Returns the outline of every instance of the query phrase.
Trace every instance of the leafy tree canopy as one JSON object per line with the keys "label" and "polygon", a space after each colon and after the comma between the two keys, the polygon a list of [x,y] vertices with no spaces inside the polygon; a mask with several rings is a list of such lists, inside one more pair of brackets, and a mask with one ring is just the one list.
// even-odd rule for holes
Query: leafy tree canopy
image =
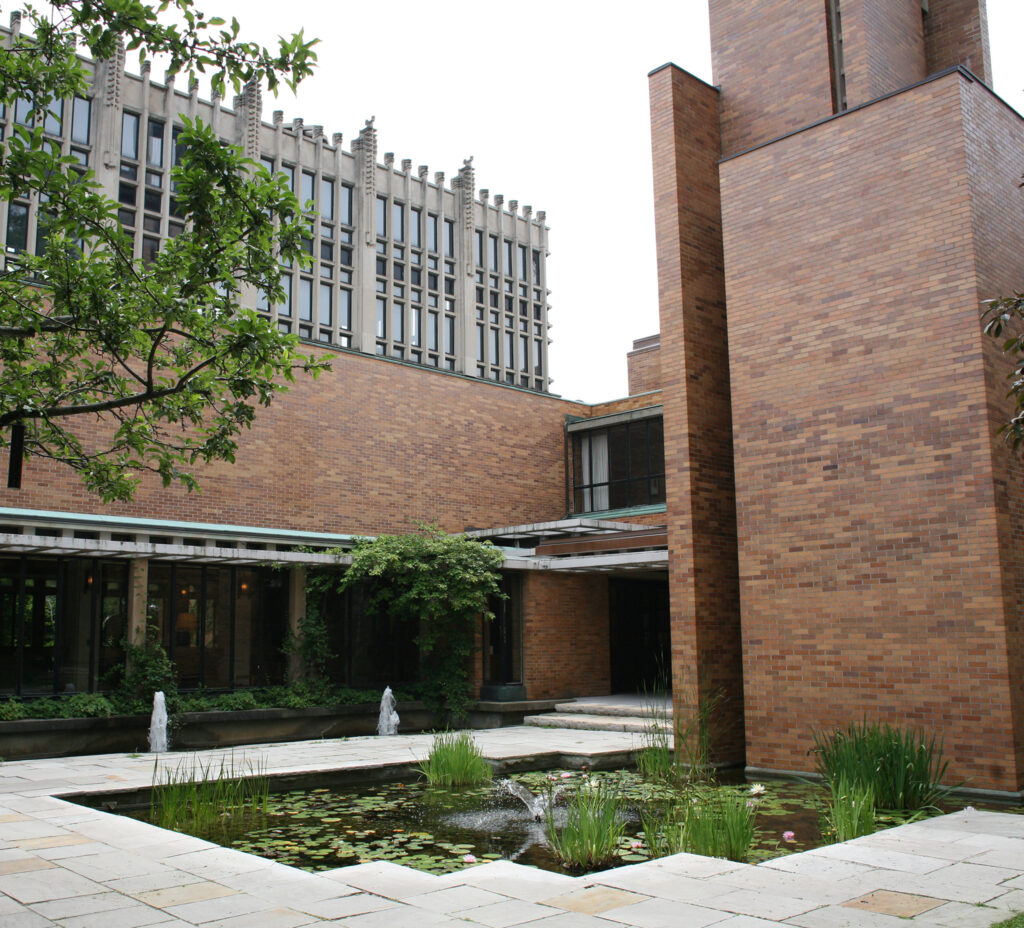
{"label": "leafy tree canopy", "polygon": [[427,685],[428,701],[435,710],[447,709],[458,720],[464,717],[470,701],[469,665],[480,617],[491,620],[490,599],[501,595],[499,571],[505,556],[489,542],[480,542],[462,535],[448,535],[432,524],[414,533],[358,540],[351,552],[352,564],[340,578],[339,590],[358,584],[365,585],[370,610],[408,620],[417,631],[416,641],[422,658],[423,682]]}
{"label": "leafy tree canopy", "polygon": [[52,15],[27,9],[27,31],[0,50],[0,103],[29,110],[27,120],[14,121],[0,153],[0,197],[35,209],[40,233],[25,251],[6,254],[0,274],[0,447],[23,443],[24,454],[46,457],[72,467],[102,500],[130,500],[145,470],[192,489],[199,485],[191,469],[198,461],[233,460],[241,429],[301,370],[316,375],[327,365],[297,352],[297,338],[281,333],[252,310],[242,308],[243,294],[262,291],[273,301],[283,300],[278,263],[307,261],[302,245],[306,219],[282,176],[271,176],[199,122],[184,120],[171,177],[174,213],[186,227],[147,262],[133,256],[133,236],[124,232],[117,218],[118,204],[105,195],[91,172],[60,152],[60,143],[45,132],[46,115],[54,102],[88,94],[88,72],[75,46],[97,59],[113,57],[119,41],[145,61],[159,55],[190,80],[203,72],[219,94],[250,81],[293,87],[312,70],[315,43],[298,34],[281,41],[276,53],[239,39],[239,23],[204,17],[190,0],[165,0],[153,6],[136,0],[52,0]]}

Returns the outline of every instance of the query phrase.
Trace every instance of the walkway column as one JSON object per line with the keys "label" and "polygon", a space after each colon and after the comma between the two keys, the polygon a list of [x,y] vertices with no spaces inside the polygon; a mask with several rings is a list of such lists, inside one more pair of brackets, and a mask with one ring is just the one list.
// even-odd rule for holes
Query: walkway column
{"label": "walkway column", "polygon": [[[290,635],[292,642],[298,642],[300,638],[300,624],[306,613],[306,569],[302,566],[296,566],[289,571],[288,618]],[[289,681],[294,681],[302,678],[304,670],[301,655],[293,649],[288,656],[288,665],[287,672]]]}
{"label": "walkway column", "polygon": [[145,558],[137,558],[129,561],[128,596],[127,625],[127,639],[130,643],[141,646],[145,641],[147,617],[148,582],[148,568],[149,560]]}

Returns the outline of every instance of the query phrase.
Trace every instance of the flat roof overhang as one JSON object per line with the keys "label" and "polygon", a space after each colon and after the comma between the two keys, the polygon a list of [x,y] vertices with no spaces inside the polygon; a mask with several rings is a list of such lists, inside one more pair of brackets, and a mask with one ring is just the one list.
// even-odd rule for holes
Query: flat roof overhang
{"label": "flat roof overhang", "polygon": [[616,574],[649,573],[667,574],[668,564],[668,549],[595,553],[552,557],[520,554],[514,550],[506,551],[506,560],[502,568],[512,570],[528,570],[573,573],[593,573]]}

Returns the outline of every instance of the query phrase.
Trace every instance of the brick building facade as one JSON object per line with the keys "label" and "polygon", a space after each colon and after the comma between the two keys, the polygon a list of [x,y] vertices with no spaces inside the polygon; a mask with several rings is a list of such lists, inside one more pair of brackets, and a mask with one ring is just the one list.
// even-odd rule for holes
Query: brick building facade
{"label": "brick building facade", "polygon": [[[1009,413],[1004,397],[1008,363],[981,330],[981,301],[1019,288],[1024,275],[1024,201],[1016,191],[1024,124],[985,84],[989,72],[984,2],[856,3],[711,1],[714,89],[670,64],[650,75],[661,303],[661,366],[665,415],[674,664],[677,682],[692,674],[733,698],[732,732],[745,731],[745,743],[723,739],[722,759],[744,758],[748,768],[807,770],[812,732],[866,717],[921,726],[943,737],[955,777],[973,786],[1015,791],[1024,786],[1024,679],[1020,567],[1021,465],[994,433]],[[735,475],[735,534],[726,526]],[[716,552],[703,571],[693,566],[702,549]],[[695,472],[710,486],[706,496],[694,492]]]}
{"label": "brick building facade", "polygon": [[[715,759],[759,770],[809,770],[812,732],[868,716],[921,726],[943,737],[953,777],[975,787],[1016,792],[1024,787],[1024,493],[1020,461],[994,434],[1006,417],[1006,360],[980,330],[981,301],[1019,288],[1024,275],[1024,200],[1016,191],[1024,123],[990,89],[984,0],[917,1],[710,0],[715,87],[670,64],[650,74],[661,332],[629,353],[630,397],[590,406],[547,395],[545,383],[508,381],[506,366],[441,370],[331,344],[334,371],[317,382],[302,381],[261,414],[233,464],[201,472],[202,495],[145,483],[135,504],[102,507],[55,465],[28,461],[22,491],[0,490],[0,692],[37,693],[97,687],[106,653],[83,633],[45,649],[37,632],[50,596],[90,623],[122,603],[128,632],[159,614],[195,685],[246,686],[282,672],[265,651],[273,617],[302,615],[304,570],[330,560],[317,549],[426,522],[492,539],[505,548],[509,606],[495,630],[484,630],[474,678],[482,694],[536,698],[595,695],[647,683],[648,662],[664,652],[681,718],[716,700]],[[229,646],[208,631],[231,611],[230,673],[209,679],[211,661]],[[385,634],[372,647],[392,651],[388,672],[408,659]],[[252,634],[236,641],[236,616],[250,615]],[[351,602],[336,618],[358,638]],[[224,588],[213,607],[194,591]],[[289,573],[259,573],[270,561],[291,566]]]}

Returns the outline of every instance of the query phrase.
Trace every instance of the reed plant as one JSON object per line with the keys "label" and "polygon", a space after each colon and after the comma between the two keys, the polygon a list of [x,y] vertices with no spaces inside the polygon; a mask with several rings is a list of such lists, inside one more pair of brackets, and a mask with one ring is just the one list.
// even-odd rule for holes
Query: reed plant
{"label": "reed plant", "polygon": [[814,732],[814,752],[817,756],[817,770],[833,792],[842,780],[850,790],[858,792],[872,791],[878,809],[915,811],[937,807],[953,788],[941,785],[949,764],[943,758],[943,741],[916,729],[904,729],[890,724],[865,720],[851,723],[845,728],[826,733]]}
{"label": "reed plant", "polygon": [[621,795],[595,780],[588,780],[574,791],[566,804],[567,817],[564,826],[560,827],[555,823],[553,803],[548,802],[545,815],[545,826],[549,845],[565,866],[574,869],[584,869],[600,866],[616,859],[619,841],[625,830]]}
{"label": "reed plant", "polygon": [[219,766],[215,768],[213,759],[204,764],[201,760],[183,761],[173,770],[159,770],[159,761],[155,762],[151,795],[150,820],[161,827],[176,830],[207,832],[231,818],[247,813],[266,813],[271,788],[264,760],[255,761],[247,760],[237,767],[233,756],[228,759],[221,758]]}
{"label": "reed plant", "polygon": [[684,852],[744,862],[747,858],[754,839],[754,808],[745,793],[722,787],[690,791],[679,803],[662,811],[647,810],[641,816],[646,843],[651,857],[659,857]]}
{"label": "reed plant", "polygon": [[443,787],[475,786],[489,781],[493,772],[468,731],[436,733],[427,759],[419,763],[418,767],[430,786]]}
{"label": "reed plant", "polygon": [[872,787],[858,787],[841,776],[832,786],[831,806],[828,815],[828,829],[833,835],[833,840],[838,843],[874,833],[876,829],[875,814],[875,799]]}

